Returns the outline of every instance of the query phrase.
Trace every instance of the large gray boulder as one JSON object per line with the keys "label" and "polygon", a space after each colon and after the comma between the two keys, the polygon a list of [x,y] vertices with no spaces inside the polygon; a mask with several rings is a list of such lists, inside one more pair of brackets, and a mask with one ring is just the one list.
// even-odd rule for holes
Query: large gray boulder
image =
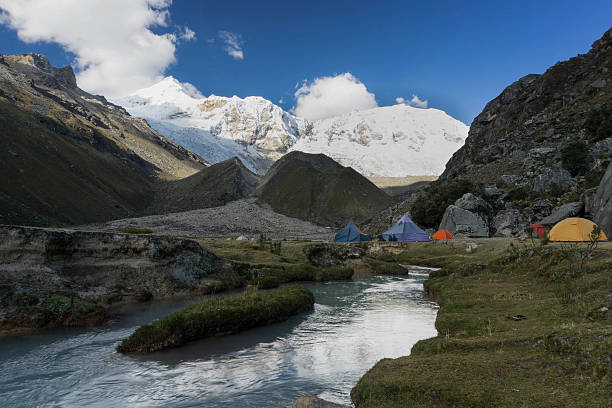
{"label": "large gray boulder", "polygon": [[594,220],[604,231],[609,237],[612,236],[612,163],[610,163],[605,174],[601,181],[594,198],[593,209]]}
{"label": "large gray boulder", "polygon": [[584,203],[580,201],[565,204],[554,209],[550,215],[542,219],[539,223],[543,225],[553,225],[566,218],[571,217],[582,216],[584,208]]}
{"label": "large gray boulder", "polygon": [[516,209],[510,209],[506,210],[503,210],[497,213],[492,222],[492,226],[495,231],[495,236],[502,237],[511,237],[519,234],[525,229],[525,225],[522,221],[522,216],[520,211]]}
{"label": "large gray boulder", "polygon": [[486,221],[479,215],[455,205],[450,205],[447,208],[443,216],[439,229],[446,229],[457,238],[470,237],[489,237],[489,228]]}
{"label": "large gray boulder", "polygon": [[492,214],[492,207],[482,198],[478,197],[471,193],[466,193],[460,198],[455,201],[454,205],[468,211],[481,214]]}

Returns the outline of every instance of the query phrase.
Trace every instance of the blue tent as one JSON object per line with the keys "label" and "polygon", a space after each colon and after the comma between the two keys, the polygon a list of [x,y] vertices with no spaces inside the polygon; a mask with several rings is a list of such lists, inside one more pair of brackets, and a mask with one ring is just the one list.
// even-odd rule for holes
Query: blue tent
{"label": "blue tent", "polygon": [[389,229],[381,234],[383,239],[387,241],[422,242],[426,242],[429,241],[429,235],[414,223],[406,213],[402,218]]}
{"label": "blue tent", "polygon": [[346,227],[336,234],[335,239],[334,237],[334,242],[352,242],[371,241],[371,237],[368,235],[360,231],[352,220],[346,225]]}

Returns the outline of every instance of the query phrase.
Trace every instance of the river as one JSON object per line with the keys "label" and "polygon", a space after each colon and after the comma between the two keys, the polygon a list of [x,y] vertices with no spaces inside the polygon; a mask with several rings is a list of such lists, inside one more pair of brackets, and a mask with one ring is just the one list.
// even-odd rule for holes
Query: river
{"label": "river", "polygon": [[413,344],[419,340],[437,335],[434,324],[437,308],[435,302],[424,293],[422,284],[427,275],[427,268],[411,268],[411,275],[404,277],[380,276],[361,280],[305,284],[315,295],[316,302],[314,311],[293,318],[286,322],[247,331],[237,335],[201,340],[180,348],[140,357],[127,357],[114,351],[117,344],[142,324],[150,322],[190,303],[195,300],[154,302],[133,307],[116,323],[99,329],[59,330],[24,336],[0,339],[0,406],[15,407],[289,407],[299,395],[312,394],[340,403],[350,403],[349,391],[364,373],[382,358],[393,358],[409,354]]}

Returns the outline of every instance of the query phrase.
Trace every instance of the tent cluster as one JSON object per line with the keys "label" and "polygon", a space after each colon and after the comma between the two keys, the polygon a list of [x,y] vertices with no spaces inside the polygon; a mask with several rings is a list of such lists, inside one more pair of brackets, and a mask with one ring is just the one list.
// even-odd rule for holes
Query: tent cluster
{"label": "tent cluster", "polygon": [[[411,242],[426,242],[430,241],[429,234],[416,225],[406,213],[390,228],[378,236],[380,239],[386,241]],[[370,235],[362,233],[352,220],[341,231],[336,234],[334,242],[352,242],[371,241]],[[453,239],[452,235],[447,230],[440,230],[433,235],[433,240],[446,240]]]}

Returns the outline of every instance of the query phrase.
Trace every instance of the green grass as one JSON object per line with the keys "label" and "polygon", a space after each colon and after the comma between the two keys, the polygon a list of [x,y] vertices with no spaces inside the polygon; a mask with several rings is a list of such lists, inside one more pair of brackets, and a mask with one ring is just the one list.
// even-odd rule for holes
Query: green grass
{"label": "green grass", "polygon": [[[612,245],[603,242],[593,255],[586,274],[578,278],[568,279],[568,265],[559,244],[539,246],[538,242],[509,246],[510,240],[471,240],[479,245],[474,251],[465,252],[466,242],[456,241],[450,244],[415,244],[388,256],[407,263],[443,267],[440,271],[431,274],[424,287],[435,296],[440,307],[436,321],[437,337],[418,342],[413,348],[410,356],[382,360],[366,373],[352,391],[351,396],[357,407],[608,407],[612,396],[610,389],[610,356],[612,352],[612,320],[601,311],[602,306],[610,307],[608,296],[612,281]],[[522,321],[511,318],[518,315],[526,316]]]}
{"label": "green grass", "polygon": [[179,346],[188,342],[206,337],[223,335],[235,333],[252,328],[286,320],[293,315],[313,309],[314,305],[314,296],[309,290],[299,285],[290,285],[267,291],[256,291],[220,298],[214,298],[192,305],[150,324],[142,326],[120,344],[116,350],[122,353],[147,353]]}

